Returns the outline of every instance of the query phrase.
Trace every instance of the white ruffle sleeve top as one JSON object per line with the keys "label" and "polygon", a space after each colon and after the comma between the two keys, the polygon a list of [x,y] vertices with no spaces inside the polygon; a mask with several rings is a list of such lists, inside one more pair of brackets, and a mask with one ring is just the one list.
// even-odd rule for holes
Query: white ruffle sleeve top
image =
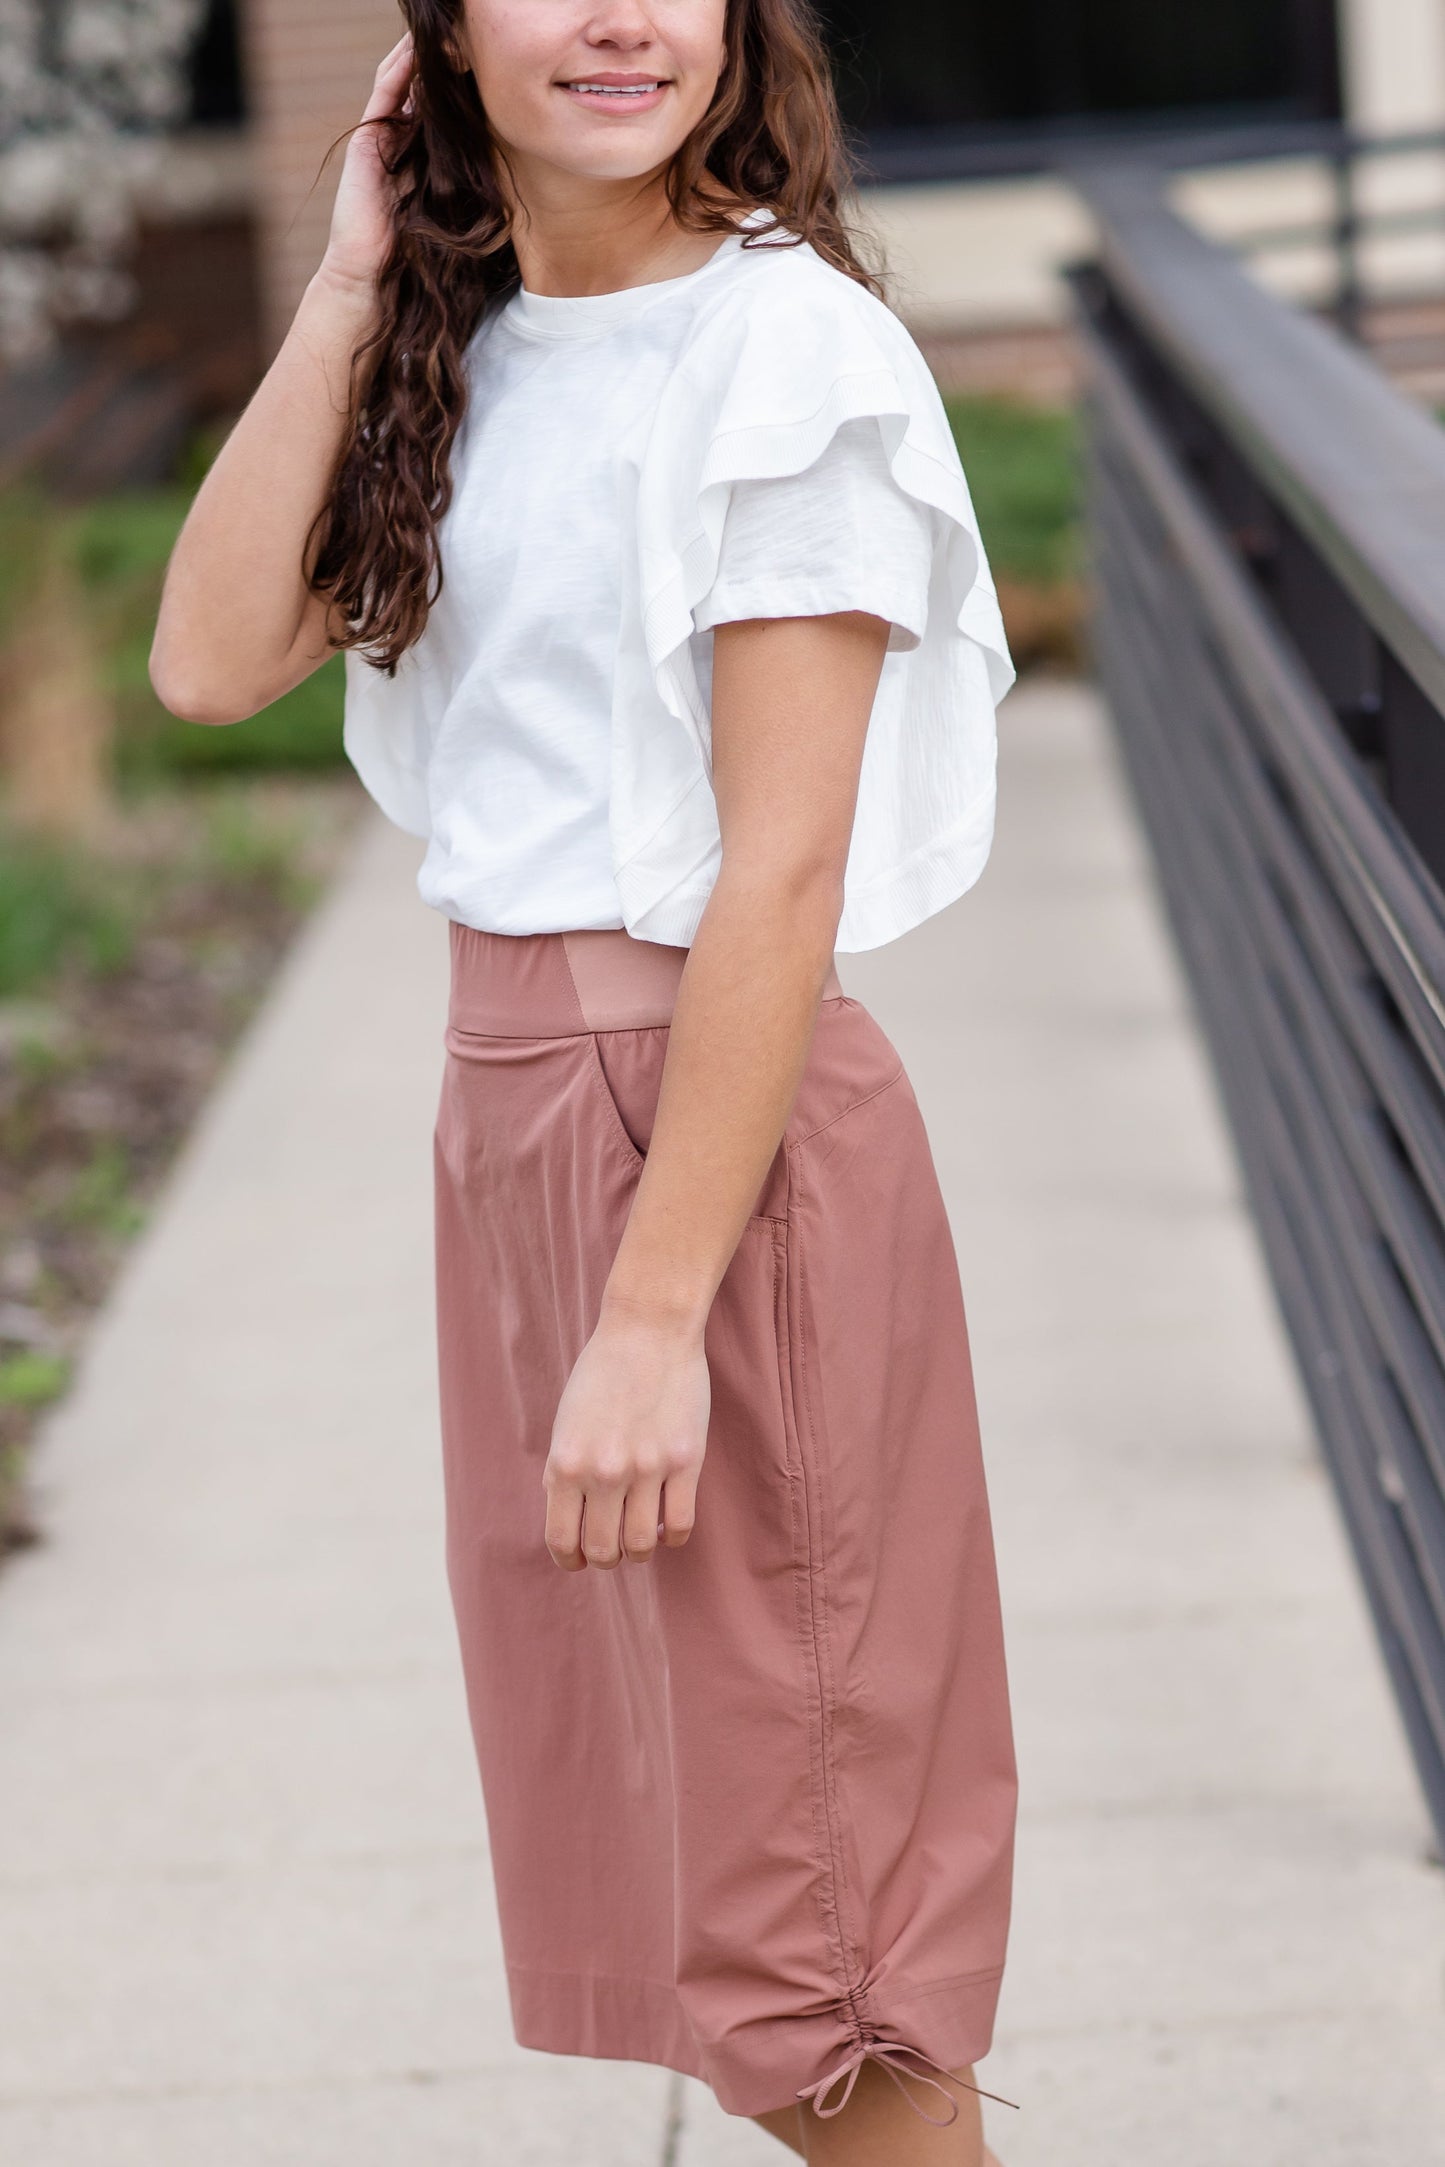
{"label": "white ruffle sleeve top", "polygon": [[381,809],[428,844],[417,885],[424,900],[467,925],[509,934],[624,926],[638,938],[685,947],[693,938],[721,859],[710,755],[711,640],[718,622],[865,609],[893,627],[867,734],[837,948],[851,952],[885,944],[960,895],[980,874],[992,840],[995,797],[995,708],[1015,678],[968,488],[938,391],[916,344],[889,308],[807,246],[773,233],[744,247],[741,231],[690,275],[600,296],[550,297],[519,290],[484,320],[467,352],[468,410],[453,448],[453,497],[439,532],[442,586],[423,633],[389,678],[355,649],[346,650],[345,750]]}

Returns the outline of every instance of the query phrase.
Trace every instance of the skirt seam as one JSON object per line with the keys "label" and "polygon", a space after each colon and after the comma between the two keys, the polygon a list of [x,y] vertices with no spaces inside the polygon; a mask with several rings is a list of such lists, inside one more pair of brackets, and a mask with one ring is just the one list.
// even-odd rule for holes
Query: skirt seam
{"label": "skirt seam", "polygon": [[827,1623],[827,1544],[826,1507],[815,1419],[807,1386],[806,1354],[801,1326],[805,1268],[796,1212],[800,1176],[790,1148],[787,1156],[788,1218],[782,1242],[784,1303],[780,1347],[799,1462],[803,1511],[804,1557],[801,1593],[808,1647],[817,1687],[817,1792],[814,1809],[815,1831],[819,1834],[823,1885],[821,1897],[825,1935],[836,1951],[841,1994],[857,2024],[863,2021],[861,1980],[864,1972],[846,1925],[845,1910],[848,1882],[841,1841],[832,1733],[836,1686]]}
{"label": "skirt seam", "polygon": [[886,1080],[819,1123],[814,1128],[786,1140],[786,1149],[791,1152],[820,1135],[892,1088],[905,1076],[905,1067],[901,1064]]}
{"label": "skirt seam", "polygon": [[[774,1337],[785,1431],[797,1455],[798,1479],[789,1483],[793,1522],[793,1592],[798,1641],[805,1672],[804,1697],[806,1704],[813,1690],[807,1679],[811,1650],[811,1611],[807,1563],[811,1550],[808,1530],[809,1500],[798,1425],[790,1349],[790,1247],[786,1222],[774,1226]],[[827,1844],[820,1802],[820,1789],[814,1770],[813,1724],[808,1716],[808,1776],[815,1862],[820,1871],[819,1922],[825,1943],[836,1956],[837,1968],[845,1970],[835,1922],[829,1919]],[[815,1658],[811,1674],[821,1696]],[[801,1548],[805,1568],[800,1572],[796,1562]]]}

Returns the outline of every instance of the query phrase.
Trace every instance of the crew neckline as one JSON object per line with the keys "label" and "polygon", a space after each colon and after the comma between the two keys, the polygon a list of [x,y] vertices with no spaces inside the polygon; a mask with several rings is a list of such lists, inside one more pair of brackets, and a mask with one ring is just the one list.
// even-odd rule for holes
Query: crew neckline
{"label": "crew neckline", "polygon": [[594,335],[610,330],[670,295],[696,284],[741,250],[745,232],[772,216],[763,206],[750,210],[702,264],[686,274],[593,295],[575,296],[546,296],[518,286],[502,308],[501,318],[512,330],[549,339]]}

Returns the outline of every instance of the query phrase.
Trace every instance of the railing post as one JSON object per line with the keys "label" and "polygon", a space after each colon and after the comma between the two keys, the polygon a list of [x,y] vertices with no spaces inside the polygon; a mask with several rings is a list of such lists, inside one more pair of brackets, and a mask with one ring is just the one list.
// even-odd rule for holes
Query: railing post
{"label": "railing post", "polygon": [[1357,151],[1348,139],[1329,157],[1334,205],[1331,230],[1336,262],[1335,320],[1343,334],[1358,344],[1363,334],[1364,307],[1360,266],[1361,221],[1359,211],[1357,177]]}

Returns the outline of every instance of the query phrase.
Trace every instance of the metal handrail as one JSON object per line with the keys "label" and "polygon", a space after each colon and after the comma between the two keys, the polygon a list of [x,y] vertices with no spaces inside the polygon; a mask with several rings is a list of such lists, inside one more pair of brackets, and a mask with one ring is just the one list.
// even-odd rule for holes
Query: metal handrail
{"label": "metal handrail", "polygon": [[1393,388],[1368,359],[1321,322],[1286,308],[1254,282],[1226,251],[1192,229],[1163,200],[1159,175],[1144,169],[1078,167],[1073,177],[1100,226],[1099,260],[1109,280],[1205,408],[1354,598],[1364,616],[1437,706],[1445,707],[1445,430]]}
{"label": "metal handrail", "polygon": [[1261,601],[1150,433],[1114,362],[1101,350],[1094,352],[1095,396],[1109,402],[1111,423],[1124,439],[1194,587],[1196,600],[1237,674],[1250,689],[1263,727],[1270,730],[1272,751],[1311,815],[1316,847],[1332,861],[1335,882],[1356,933],[1402,1009],[1412,1015],[1421,1049],[1445,1091],[1445,904],[1403,831],[1352,760],[1326,705],[1282,644]]}
{"label": "metal handrail", "polygon": [[1445,1842],[1445,586],[1445,434],[1336,333],[1254,285],[1231,256],[1192,231],[1163,201],[1163,177],[1132,166],[1078,176],[1101,229],[1097,259],[1070,272],[1083,357],[1096,656],[1231,1120],[1258,1226],[1427,1797]]}

